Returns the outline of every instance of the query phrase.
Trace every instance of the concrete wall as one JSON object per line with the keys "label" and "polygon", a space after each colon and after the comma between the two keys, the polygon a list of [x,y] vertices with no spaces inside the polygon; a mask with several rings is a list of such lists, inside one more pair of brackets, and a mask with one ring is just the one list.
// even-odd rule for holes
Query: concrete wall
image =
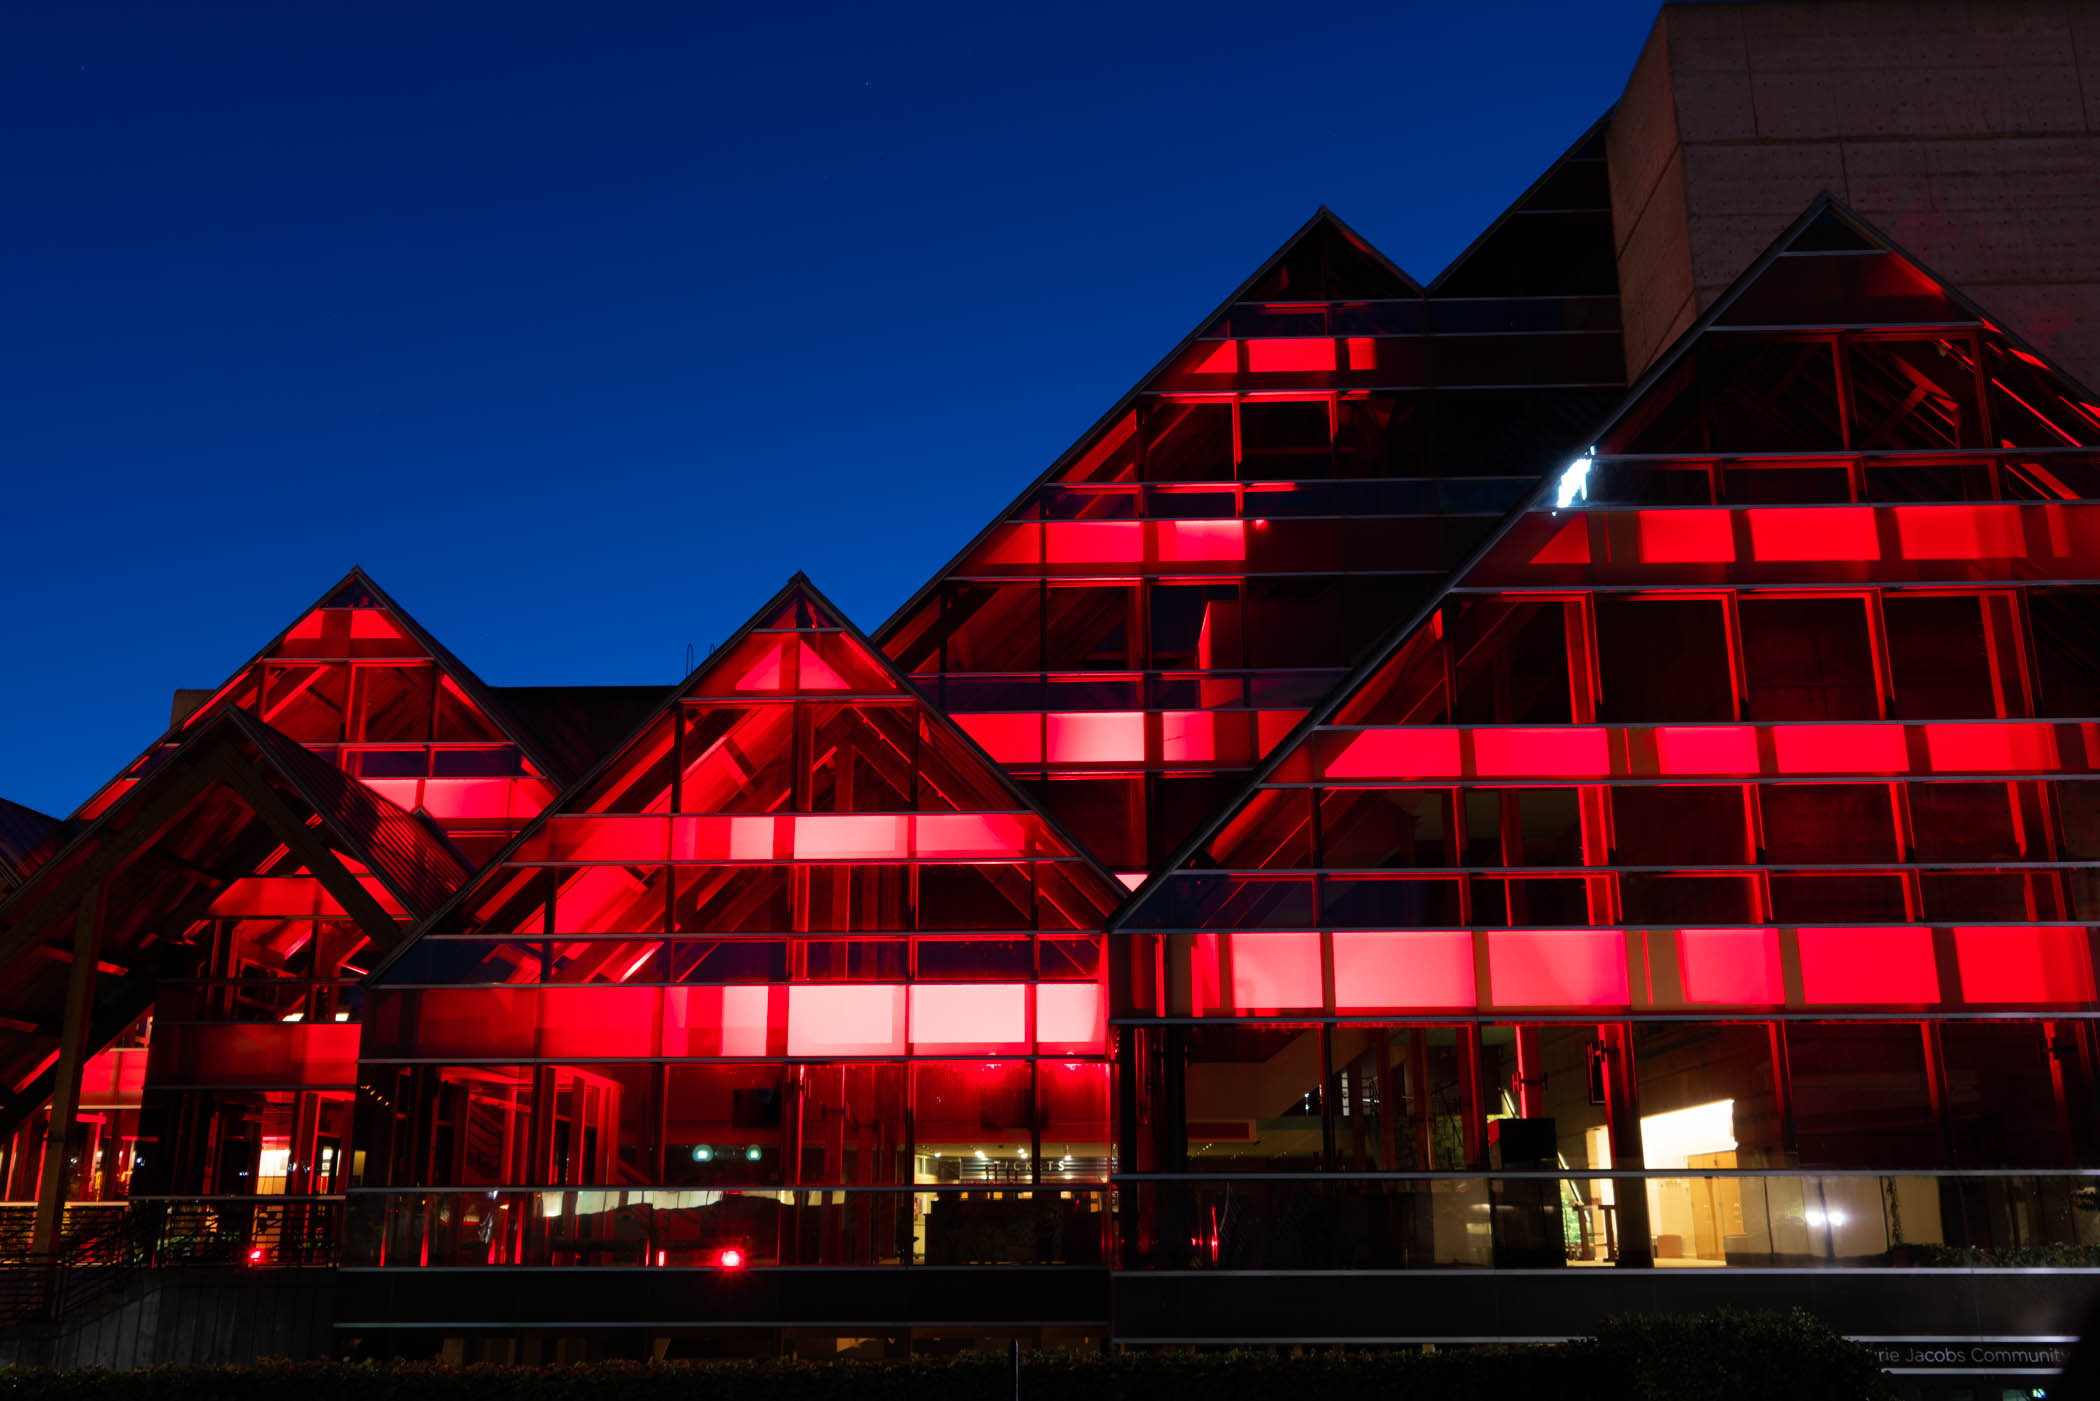
{"label": "concrete wall", "polygon": [[1630,374],[1638,374],[1823,190],[1827,188],[2082,380],[2100,381],[2100,3],[2090,0],[1789,0],[1785,3],[1676,4],[1665,7],[1628,83],[1607,137]]}

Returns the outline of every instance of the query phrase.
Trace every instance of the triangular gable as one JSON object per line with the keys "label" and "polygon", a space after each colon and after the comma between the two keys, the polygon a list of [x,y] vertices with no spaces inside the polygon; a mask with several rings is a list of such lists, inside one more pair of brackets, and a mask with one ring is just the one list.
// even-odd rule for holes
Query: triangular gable
{"label": "triangular gable", "polygon": [[512,720],[490,690],[360,569],[354,569],[171,727],[168,733],[81,807],[75,816],[88,820],[101,813],[192,730],[231,706],[258,716],[274,730],[326,756],[393,804],[424,812],[477,854],[483,854],[539,809],[570,773],[551,764],[542,745]]}
{"label": "triangular gable", "polygon": [[[1431,281],[1426,291],[1431,298],[1560,297],[1590,295],[1615,298],[1617,286],[1605,137],[1609,114],[1593,124]],[[1615,307],[1607,321],[1592,323],[1617,328]],[[1564,325],[1563,331],[1588,328]]]}
{"label": "triangular gable", "polygon": [[[1026,506],[1042,487],[1065,479],[1092,480],[1099,474],[1090,463],[1102,439],[1113,436],[1141,395],[1171,369],[1188,358],[1201,339],[1218,333],[1234,305],[1260,297],[1264,289],[1288,279],[1282,270],[1298,261],[1346,265],[1349,259],[1324,252],[1303,253],[1307,249],[1332,249],[1338,244],[1352,250],[1366,266],[1364,288],[1347,295],[1368,298],[1379,295],[1405,297],[1420,296],[1420,286],[1323,205],[1281,244],[1242,284],[1230,293],[1037,478],[1022,490],[1007,507],[874,631],[873,636],[895,655],[896,636],[936,586],[981,548],[1002,522]],[[1313,274],[1299,273],[1300,284]]]}
{"label": "triangular gable", "polygon": [[87,910],[99,970],[88,1049],[98,1049],[151,1007],[161,978],[181,975],[199,952],[187,936],[200,919],[242,915],[257,898],[274,914],[292,899],[309,912],[356,920],[376,960],[466,879],[468,868],[434,831],[245,712],[228,706],[191,728],[161,761],[31,874],[0,908],[0,1128],[47,1098],[77,924]]}
{"label": "triangular gable", "polygon": [[[1543,1007],[2055,1005],[2094,997],[2086,936],[2051,876],[2016,900],[1961,871],[1927,875],[1924,904],[1895,899],[1895,875],[1830,877],[1794,864],[1883,862],[1893,874],[1951,860],[2043,861],[2084,850],[2098,784],[2058,782],[2068,838],[2022,807],[2023,779],[2084,777],[2091,769],[2076,724],[2100,699],[2100,631],[2082,586],[2100,566],[2100,519],[2089,519],[2100,418],[2093,396],[1827,195],[1747,270],[1596,433],[1596,447],[1542,484],[1440,596],[1327,701],[1111,924],[1118,932],[1204,931],[1173,996],[1194,1004],[1133,1010],[1178,1015]],[[1751,803],[1763,804],[1762,836],[1722,837]]]}
{"label": "triangular gable", "polygon": [[[1097,929],[1121,893],[1115,882],[1036,808],[967,735],[921,697],[873,644],[800,575],[665,698],[630,737],[519,834],[482,874],[423,927],[418,939],[542,932],[550,887],[562,932],[597,937],[631,928],[660,942],[665,918],[682,927],[765,918],[770,863],[1039,863],[1056,878],[1039,884],[1044,929]],[[717,867],[709,893],[679,888],[670,866],[690,863]],[[609,971],[630,963],[629,950],[607,946],[595,955]],[[398,958],[373,974],[382,983],[403,977]],[[856,921],[842,906],[824,917],[834,927]]]}
{"label": "triangular gable", "polygon": [[1109,867],[1134,884],[1401,618],[1410,613],[1558,454],[1620,384],[1615,312],[1596,336],[1532,335],[1533,303],[1449,302],[1454,333],[1441,351],[1431,323],[1439,305],[1324,210],[877,633],[887,653]]}

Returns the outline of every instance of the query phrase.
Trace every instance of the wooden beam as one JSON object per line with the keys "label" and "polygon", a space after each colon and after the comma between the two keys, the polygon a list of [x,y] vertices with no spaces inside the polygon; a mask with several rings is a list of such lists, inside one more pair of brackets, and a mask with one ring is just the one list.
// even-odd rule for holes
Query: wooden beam
{"label": "wooden beam", "polygon": [[44,1167],[39,1183],[31,1253],[47,1257],[56,1254],[71,1175],[69,1157],[71,1134],[78,1107],[86,1053],[101,916],[101,889],[90,886],[78,906],[54,1089],[46,1135]]}
{"label": "wooden beam", "polygon": [[308,869],[323,887],[374,938],[398,942],[402,927],[346,868],[316,832],[298,817],[279,794],[244,765],[215,760],[220,776]]}
{"label": "wooden beam", "polygon": [[208,785],[210,776],[200,774],[193,765],[185,765],[184,781],[177,782],[135,815],[123,835],[103,848],[65,877],[63,882],[21,920],[0,933],[0,966],[19,956],[50,924],[76,905],[90,889],[98,888],[104,879],[131,854],[154,841]]}

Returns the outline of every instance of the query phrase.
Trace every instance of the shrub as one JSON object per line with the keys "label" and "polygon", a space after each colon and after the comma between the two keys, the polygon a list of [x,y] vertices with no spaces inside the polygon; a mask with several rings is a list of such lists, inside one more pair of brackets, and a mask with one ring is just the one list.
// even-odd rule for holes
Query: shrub
{"label": "shrub", "polygon": [[[1813,1316],[1798,1310],[1786,1315],[1732,1313],[1614,1321],[1592,1339],[1556,1346],[1477,1347],[1435,1351],[1223,1350],[1200,1352],[1032,1353],[1023,1360],[1023,1401],[1285,1401],[1294,1396],[1464,1396],[1470,1401],[1767,1401],[1889,1401],[1894,1391],[1867,1351],[1838,1337]],[[423,1363],[272,1362],[249,1366],[166,1366],[131,1372],[0,1370],[0,1401],[440,1401],[1001,1401],[1011,1393],[1008,1360],[994,1353],[904,1361],[612,1362],[538,1367]]]}

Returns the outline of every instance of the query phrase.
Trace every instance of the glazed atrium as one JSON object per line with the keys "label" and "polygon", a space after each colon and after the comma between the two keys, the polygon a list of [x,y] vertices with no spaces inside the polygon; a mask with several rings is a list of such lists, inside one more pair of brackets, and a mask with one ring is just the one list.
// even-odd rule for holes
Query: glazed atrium
{"label": "glazed atrium", "polygon": [[2100,409],[2091,393],[1843,203],[1813,202],[1629,384],[1605,136],[1600,124],[1438,280],[1421,286],[1323,210],[890,619],[865,633],[804,577],[754,583],[750,621],[674,688],[488,686],[362,572],[332,587],[214,691],[179,694],[171,729],[65,820],[0,807],[0,1164],[11,1261],[60,1268],[47,1323],[105,1290],[248,1290],[289,1319],[255,1348],[480,1357],[900,1352],[1017,1336],[1036,1344],[1400,1343],[1569,1338],[1615,1313],[1806,1304],[1861,1339],[2057,1339],[2074,1330],[2100,1267],[2100,998]]}

